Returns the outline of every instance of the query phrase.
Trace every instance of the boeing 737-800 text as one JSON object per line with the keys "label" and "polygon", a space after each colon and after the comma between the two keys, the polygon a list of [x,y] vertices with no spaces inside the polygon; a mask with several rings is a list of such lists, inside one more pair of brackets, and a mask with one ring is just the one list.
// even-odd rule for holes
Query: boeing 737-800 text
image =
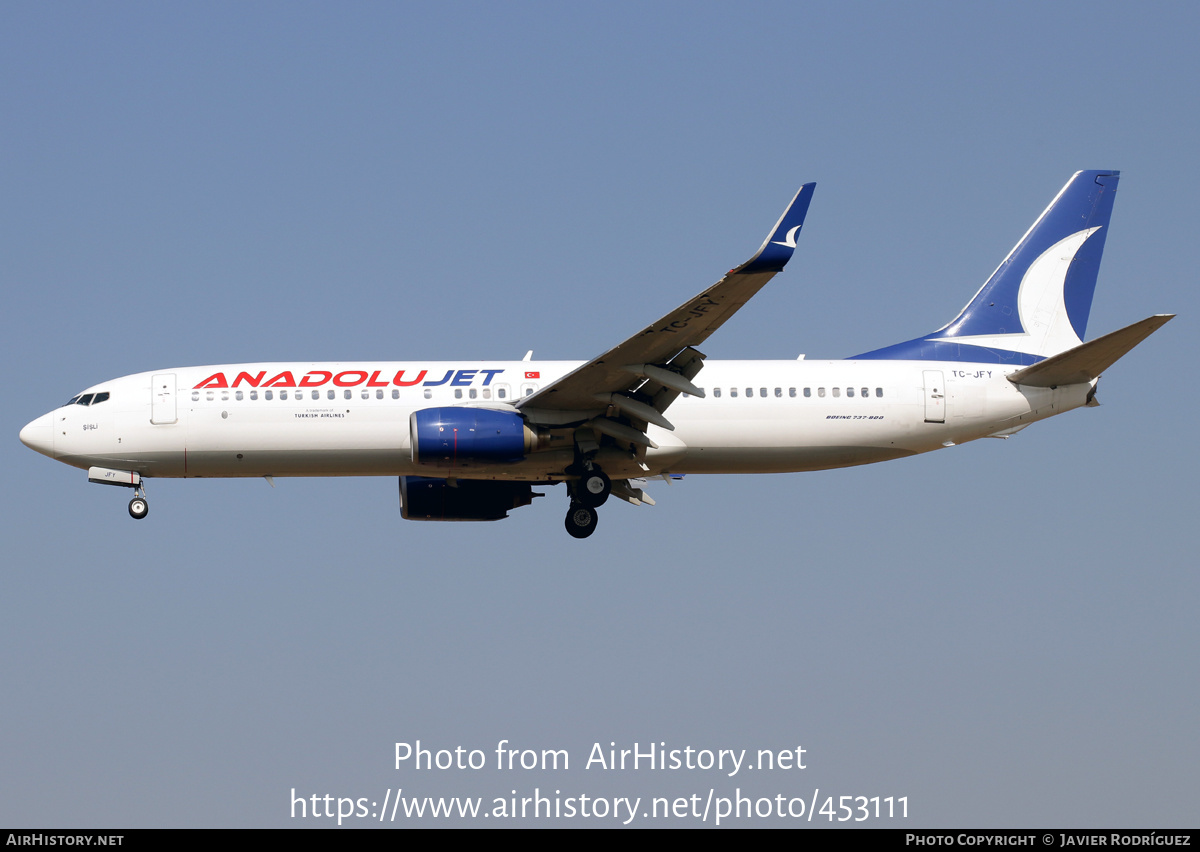
{"label": "boeing 737-800 text", "polygon": [[135,519],[147,516],[144,480],[154,477],[398,476],[402,517],[414,520],[497,520],[539,496],[533,488],[563,482],[571,500],[565,528],[578,539],[595,531],[598,507],[612,495],[635,505],[653,502],[642,489],[647,478],[697,473],[797,472],[858,465],[904,457],[988,436],[1006,437],[1041,419],[1095,403],[1096,384],[1102,372],[1172,317],[1158,314],[1089,342],[1083,340],[1120,173],[1084,170],[1075,174],[962,311],[931,334],[844,360],[709,361],[698,348],[788,262],[795,248],[816,184],[803,185],[757,253],[709,288],[610,350],[587,362],[482,361],[478,362],[261,363],[163,369],[98,383],[21,429],[20,440],[42,454],[87,471],[90,481],[134,488],[128,511]]}

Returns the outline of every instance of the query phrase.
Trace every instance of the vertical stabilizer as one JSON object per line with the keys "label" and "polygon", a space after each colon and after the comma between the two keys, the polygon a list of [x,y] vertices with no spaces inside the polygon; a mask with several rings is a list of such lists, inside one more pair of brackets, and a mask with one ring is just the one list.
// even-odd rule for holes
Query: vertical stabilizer
{"label": "vertical stabilizer", "polygon": [[1077,171],[956,319],[937,331],[900,344],[855,356],[861,359],[909,359],[984,362],[1027,365],[1079,345],[1084,338],[1119,177],[1118,171]]}

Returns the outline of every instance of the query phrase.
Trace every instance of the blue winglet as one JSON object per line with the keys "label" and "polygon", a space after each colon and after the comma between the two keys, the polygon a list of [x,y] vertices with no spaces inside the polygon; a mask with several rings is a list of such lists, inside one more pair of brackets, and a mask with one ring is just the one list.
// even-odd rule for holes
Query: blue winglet
{"label": "blue winglet", "polygon": [[796,247],[796,241],[804,222],[815,189],[816,183],[807,183],[801,187],[757,253],[748,261],[735,270],[740,273],[747,273],[769,271],[777,272],[783,269],[792,256]]}

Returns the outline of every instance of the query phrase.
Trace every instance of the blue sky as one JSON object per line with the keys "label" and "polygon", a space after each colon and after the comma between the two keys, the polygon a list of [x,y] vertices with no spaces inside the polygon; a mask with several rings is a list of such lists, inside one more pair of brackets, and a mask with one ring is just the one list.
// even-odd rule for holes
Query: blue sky
{"label": "blue sky", "polygon": [[[1196,10],[1184,4],[550,4],[23,4],[9,5],[0,34],[1,351],[9,379],[4,463],[15,478],[2,499],[6,589],[0,660],[0,823],[51,826],[289,826],[290,792],[378,799],[388,787],[416,795],[503,795],[553,787],[568,795],[822,795],[908,796],[910,816],[891,827],[1194,825],[1200,746],[1197,733],[1194,395],[1184,374],[1196,360],[1189,168],[1198,146]],[[931,331],[955,315],[1072,172],[1116,167],[1123,175],[1089,327],[1091,337],[1161,311],[1180,315],[1101,380],[1101,405],[1040,424],[1016,436],[863,469],[765,477],[698,477],[653,487],[657,507],[610,506],[586,543],[565,537],[561,488],[498,524],[425,525],[400,520],[395,479],[152,481],[150,518],[131,522],[123,496],[20,446],[19,427],[91,384],[131,372],[195,364],[297,359],[590,358],[680,303],[750,255],[802,181],[819,186],[793,263],[705,346],[710,358],[844,357]],[[669,748],[806,749],[807,770],[741,775],[584,770],[592,743],[666,742]],[[417,741],[440,748],[567,748],[573,766],[561,772],[395,771],[393,743]]]}

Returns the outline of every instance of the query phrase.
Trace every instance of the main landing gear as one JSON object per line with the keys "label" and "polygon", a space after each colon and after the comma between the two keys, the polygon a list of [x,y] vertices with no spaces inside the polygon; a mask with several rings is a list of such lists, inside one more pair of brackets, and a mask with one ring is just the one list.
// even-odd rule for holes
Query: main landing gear
{"label": "main landing gear", "polygon": [[569,485],[571,501],[565,521],[566,530],[572,537],[580,539],[590,536],[595,530],[598,519],[597,508],[605,502],[611,493],[612,486],[609,478],[597,465],[587,462],[584,470],[579,479]]}
{"label": "main landing gear", "polygon": [[604,504],[611,493],[612,486],[609,477],[597,466],[593,465],[578,481],[576,489],[576,499],[585,505],[595,508]]}
{"label": "main landing gear", "polygon": [[590,536],[595,530],[598,519],[598,514],[595,508],[589,507],[577,502],[572,501],[566,517],[565,524],[567,532],[574,538],[581,539]]}

